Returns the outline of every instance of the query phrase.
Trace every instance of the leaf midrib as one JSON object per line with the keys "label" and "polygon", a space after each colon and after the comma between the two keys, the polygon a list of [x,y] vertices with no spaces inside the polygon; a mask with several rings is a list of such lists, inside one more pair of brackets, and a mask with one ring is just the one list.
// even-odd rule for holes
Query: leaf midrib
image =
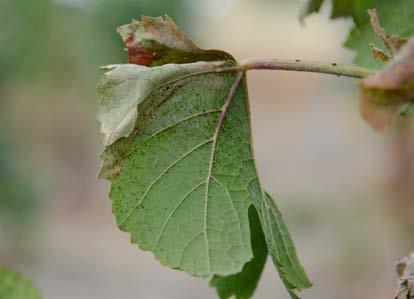
{"label": "leaf midrib", "polygon": [[[203,231],[194,236],[185,246],[182,251],[184,255],[185,248],[198,237],[201,233],[204,235],[207,257],[207,273],[211,273],[211,261],[208,234],[208,227],[207,223],[208,215],[208,202],[210,183],[212,179],[216,179],[212,175],[217,142],[224,119],[234,96],[244,74],[239,72],[235,78],[224,103],[220,109],[213,109],[197,113],[183,118],[159,130],[152,134],[141,143],[144,143],[161,133],[191,119],[212,113],[220,113],[213,132],[212,137],[194,146],[179,157],[167,166],[156,179],[149,184],[143,195],[119,223],[120,228],[129,219],[134,212],[143,202],[152,189],[166,174],[172,168],[198,149],[211,142],[211,147],[208,170],[206,179],[191,188],[178,202],[162,224],[160,232],[155,242],[153,250],[157,249],[163,233],[168,223],[175,212],[185,199],[193,192],[205,183],[204,202],[204,223]],[[176,81],[182,80],[183,78],[200,74],[190,74],[168,82],[159,86],[151,91],[152,92],[162,86],[169,85]],[[227,192],[232,208],[235,210],[231,194]],[[241,226],[239,216],[236,210],[239,227],[241,231]],[[201,74],[213,72],[208,72],[201,72]],[[148,92],[147,98],[150,94]]]}

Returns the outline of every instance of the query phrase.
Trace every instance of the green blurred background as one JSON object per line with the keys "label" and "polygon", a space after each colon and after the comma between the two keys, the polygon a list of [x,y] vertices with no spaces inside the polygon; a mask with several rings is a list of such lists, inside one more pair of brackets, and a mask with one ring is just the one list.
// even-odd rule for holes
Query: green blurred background
{"label": "green blurred background", "polygon": [[[126,57],[121,40],[115,32],[116,27],[142,15],[158,16],[168,14],[202,47],[224,49],[239,59],[254,56],[324,60],[351,63],[355,54],[341,46],[353,22],[348,19],[329,21],[330,4],[325,5],[321,14],[311,16],[301,25],[297,17],[306,1],[244,0],[0,0],[0,263],[30,275],[47,298],[215,298],[214,291],[201,280],[161,266],[151,254],[140,251],[128,242],[130,237],[116,228],[107,195],[108,183],[95,179],[100,163],[98,155],[102,149],[96,116],[98,98],[94,89],[101,74],[98,65],[126,62]],[[359,117],[355,81],[319,75],[284,72],[252,72],[249,77],[254,144],[260,173],[267,190],[275,196],[296,241],[299,254],[315,286],[303,294],[305,298],[344,298],[366,296],[389,298],[393,296],[396,278],[393,267],[396,259],[414,249],[414,185],[412,127],[410,120],[401,120],[390,130],[383,134],[375,132]],[[288,297],[269,262],[254,298]]]}

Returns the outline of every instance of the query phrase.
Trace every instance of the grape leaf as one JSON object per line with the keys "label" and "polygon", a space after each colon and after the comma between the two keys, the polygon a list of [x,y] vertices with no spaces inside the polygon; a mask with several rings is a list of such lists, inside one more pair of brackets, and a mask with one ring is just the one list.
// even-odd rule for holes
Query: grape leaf
{"label": "grape leaf", "polygon": [[41,299],[42,297],[38,290],[29,279],[16,272],[12,271],[0,266],[0,299]]}
{"label": "grape leaf", "polygon": [[256,176],[250,149],[245,102],[243,89],[239,87],[223,123],[219,124],[226,99],[236,75],[230,73],[217,73],[197,74],[213,64],[200,62],[193,64],[168,64],[160,67],[146,68],[134,65],[119,65],[106,73],[98,88],[104,93],[101,104],[105,107],[111,106],[110,101],[119,99],[112,96],[118,89],[128,93],[128,98],[137,95],[136,90],[147,82],[153,84],[155,75],[161,71],[179,70],[169,83],[157,88],[139,103],[134,132],[126,138],[120,139],[106,149],[104,159],[103,173],[112,180],[111,195],[115,217],[121,229],[131,232],[133,242],[139,244],[143,250],[152,250],[159,261],[173,268],[179,268],[197,276],[228,275],[240,272],[244,264],[252,258],[247,211],[252,202],[247,190],[248,182]]}
{"label": "grape leaf", "polygon": [[[271,202],[260,186],[254,163],[251,140],[246,79],[243,73],[226,72],[224,67],[236,63],[229,54],[215,50],[202,50],[193,45],[170,19],[144,17],[140,22],[134,21],[118,30],[129,48],[136,49],[129,54],[129,62],[134,64],[108,66],[98,86],[101,99],[98,115],[106,147],[101,156],[103,160],[100,176],[111,181],[110,198],[118,226],[131,234],[131,241],[143,249],[152,251],[160,262],[172,268],[183,270],[193,275],[212,279],[210,284],[217,288],[221,299],[234,295],[238,298],[249,298],[254,290],[263,268],[268,247],[283,281],[291,294],[311,285],[298,260],[294,249],[279,213],[265,209]],[[248,213],[251,208],[256,209],[261,225],[257,225],[253,212]],[[149,59],[148,53],[156,53]],[[267,248],[262,237],[264,232]],[[130,41],[132,35],[135,42]]]}

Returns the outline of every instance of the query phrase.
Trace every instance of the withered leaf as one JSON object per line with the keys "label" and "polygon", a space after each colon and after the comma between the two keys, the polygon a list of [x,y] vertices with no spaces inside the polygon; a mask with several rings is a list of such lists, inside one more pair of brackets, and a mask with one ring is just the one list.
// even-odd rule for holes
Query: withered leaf
{"label": "withered leaf", "polygon": [[157,66],[169,63],[186,63],[202,61],[234,60],[231,55],[225,52],[217,50],[206,50],[198,48],[175,23],[169,16],[155,18],[151,17],[143,16],[140,21],[134,20],[130,23],[119,27],[117,30],[125,43],[128,54],[128,62],[132,64],[137,64],[147,66]]}
{"label": "withered leaf", "polygon": [[379,23],[378,17],[377,14],[375,7],[374,9],[368,9],[368,13],[370,16],[370,22],[373,29],[378,38],[379,38],[389,53],[390,57],[392,58],[400,49],[405,43],[407,39],[398,35],[392,35],[388,34],[385,30]]}
{"label": "withered leaf", "polygon": [[405,257],[398,261],[396,265],[396,269],[398,276],[398,282],[396,294],[394,299],[410,299],[414,298],[414,253],[411,253],[409,256]]}
{"label": "withered leaf", "polygon": [[369,44],[369,45],[374,58],[383,62],[388,62],[391,58],[392,60],[392,56],[384,51],[384,50],[377,47],[372,43]]}
{"label": "withered leaf", "polygon": [[414,101],[414,37],[411,37],[396,55],[394,59],[381,70],[368,77],[361,81],[360,86],[360,97],[361,113],[364,119],[368,121],[375,129],[380,130],[390,125],[395,115],[408,103]]}

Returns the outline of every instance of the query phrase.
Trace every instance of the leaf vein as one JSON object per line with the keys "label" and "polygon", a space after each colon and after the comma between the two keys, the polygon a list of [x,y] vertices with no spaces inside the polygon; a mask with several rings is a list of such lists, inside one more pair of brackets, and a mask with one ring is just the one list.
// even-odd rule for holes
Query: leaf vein
{"label": "leaf vein", "polygon": [[194,241],[200,236],[203,234],[203,231],[202,231],[198,233],[191,238],[184,246],[181,252],[179,262],[180,267],[182,264],[182,260],[185,252],[190,244]]}
{"label": "leaf vein", "polygon": [[225,189],[227,197],[228,197],[232,210],[236,213],[237,221],[239,229],[240,235],[241,235],[242,243],[245,244],[244,239],[244,235],[242,229],[240,220],[239,215],[234,205],[232,198],[226,185],[222,184],[218,179],[213,176],[211,176],[213,180],[214,180],[221,186]]}
{"label": "leaf vein", "polygon": [[212,109],[214,110],[209,110],[198,113],[184,118],[161,129],[158,131],[150,135],[143,143],[145,143],[154,137],[163,132],[182,123],[197,117],[213,113],[216,113],[221,112],[221,109]]}
{"label": "leaf vein", "polygon": [[214,140],[210,138],[192,148],[177,159],[164,169],[164,171],[151,183],[149,185],[141,199],[140,199],[128,213],[124,219],[120,222],[119,226],[123,225],[129,218],[135,209],[137,209],[144,200],[148,194],[149,192],[158,181],[173,167],[178,163],[184,159],[189,155],[206,144],[213,141]]}
{"label": "leaf vein", "polygon": [[235,94],[241,80],[244,74],[243,72],[239,72],[236,76],[232,85],[230,89],[229,93],[221,110],[222,110],[214,131],[212,139],[213,140],[212,147],[210,155],[210,160],[209,165],[206,182],[205,194],[204,203],[205,201],[204,212],[204,232],[206,249],[207,257],[207,269],[210,274],[211,266],[209,244],[207,230],[208,201],[209,187],[212,174],[213,165],[215,153],[216,144],[223,120]]}
{"label": "leaf vein", "polygon": [[174,214],[178,209],[184,201],[190,194],[196,190],[201,186],[207,182],[204,180],[193,187],[180,199],[171,212],[167,217],[163,224],[159,234],[157,238],[153,249],[152,250],[153,252],[157,248],[162,235],[163,234],[168,223],[171,219]]}

